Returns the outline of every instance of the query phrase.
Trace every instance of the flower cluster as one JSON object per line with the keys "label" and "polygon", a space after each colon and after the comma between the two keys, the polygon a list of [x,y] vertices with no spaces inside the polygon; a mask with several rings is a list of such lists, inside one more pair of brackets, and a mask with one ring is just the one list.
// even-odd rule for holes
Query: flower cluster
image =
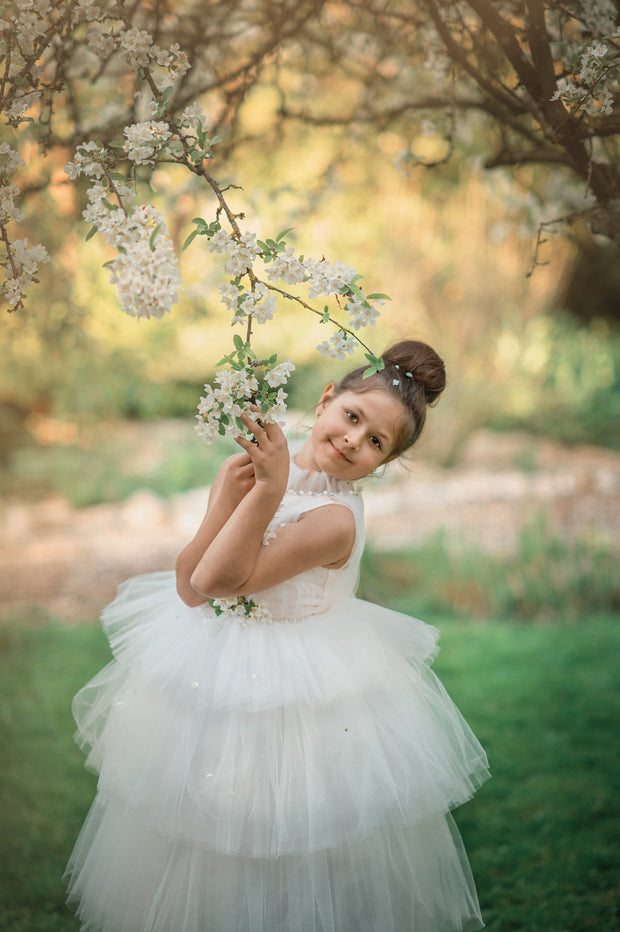
{"label": "flower cluster", "polygon": [[557,81],[557,88],[551,100],[560,99],[575,111],[582,109],[590,116],[609,115],[613,112],[614,99],[609,87],[605,86],[603,80],[610,69],[612,54],[608,46],[604,42],[599,42],[594,45],[590,45],[584,50],[579,59],[579,70],[573,79],[562,78]]}
{"label": "flower cluster", "polygon": [[[248,232],[236,239],[221,228],[210,235],[209,248],[211,252],[230,254],[224,265],[224,271],[234,280],[220,285],[218,289],[223,303],[233,313],[232,324],[244,323],[250,315],[258,324],[273,319],[277,305],[275,294],[269,294],[268,287],[258,279],[253,280],[252,292],[246,292],[239,279],[250,271],[254,272],[255,258],[260,256],[266,264],[267,278],[271,283],[281,280],[288,284],[306,283],[309,298],[334,295],[346,296],[345,309],[349,316],[349,324],[355,330],[374,323],[379,314],[380,301],[372,301],[354,284],[360,276],[346,264],[337,262],[332,265],[325,259],[302,258],[295,255],[294,248],[281,241],[270,241],[273,246],[257,241],[254,234]],[[346,352],[351,352],[357,343],[349,336]],[[340,348],[343,338],[340,333],[334,345]]]}
{"label": "flower cluster", "polygon": [[48,261],[49,257],[44,246],[37,244],[29,247],[27,239],[20,239],[10,242],[6,232],[6,225],[12,221],[20,222],[24,217],[24,213],[15,205],[15,199],[20,193],[19,187],[10,183],[9,178],[16,168],[24,164],[22,157],[6,143],[1,143],[0,148],[0,226],[5,249],[5,256],[0,261],[5,273],[5,280],[2,287],[2,294],[7,300],[10,308],[15,308],[21,305],[24,294],[29,285],[36,280],[40,263]]}
{"label": "flower cluster", "polygon": [[182,52],[176,42],[166,51],[155,44],[151,36],[147,31],[133,27],[121,31],[113,37],[115,44],[123,55],[130,66],[137,69],[143,69],[158,66],[167,70],[171,77],[179,77],[186,73],[190,66],[186,53]]}
{"label": "flower cluster", "polygon": [[313,259],[308,259],[303,263],[309,278],[308,294],[311,299],[323,295],[328,296],[335,293],[341,293],[343,289],[347,288],[356,276],[356,271],[343,263],[337,262],[332,265],[324,259],[318,261]]}
{"label": "flower cluster", "polygon": [[162,121],[153,121],[133,124],[125,128],[124,133],[126,140],[123,147],[129,159],[136,165],[145,164],[154,164],[154,158],[159,150],[164,147],[172,134],[167,123]]}
{"label": "flower cluster", "polygon": [[29,248],[27,239],[21,239],[12,241],[7,261],[2,262],[6,269],[5,292],[10,307],[17,307],[21,302],[27,288],[36,278],[40,263],[49,261],[49,256],[44,246],[39,243]]}
{"label": "flower cluster", "polygon": [[273,623],[273,617],[263,601],[257,602],[246,596],[215,599],[209,599],[208,603],[217,615],[230,614],[240,619],[243,627],[254,623],[269,624]]}
{"label": "flower cluster", "polygon": [[117,256],[107,264],[111,282],[117,286],[121,308],[129,315],[139,318],[155,316],[160,319],[178,299],[178,292],[181,282],[176,255],[163,215],[150,205],[139,205],[130,214],[125,206],[132,196],[129,188],[117,186],[114,190],[121,203],[114,209],[108,200],[110,190],[102,184],[96,182],[88,191],[89,205],[82,215],[105,237],[107,242],[118,250]]}
{"label": "flower cluster", "polygon": [[339,330],[330,337],[328,341],[324,341],[317,345],[317,349],[321,355],[325,355],[337,359],[344,359],[347,354],[353,353],[357,346],[357,341],[347,333],[345,331]]}
{"label": "flower cluster", "polygon": [[[288,379],[295,367],[290,361],[274,365],[275,359],[271,358],[266,365],[252,365],[252,361],[243,367],[218,369],[214,380],[215,387],[208,383],[204,387],[205,394],[199,399],[196,432],[207,443],[212,443],[219,436],[239,436],[245,434],[245,427],[239,416],[243,413],[255,419],[257,415],[252,406],[257,405],[261,408],[260,418],[263,423],[275,423],[283,420],[286,410],[286,394],[281,387]],[[244,344],[239,350],[240,357],[250,349]],[[261,383],[257,374],[262,368],[263,374]]]}
{"label": "flower cluster", "polygon": [[218,286],[218,291],[225,306],[233,312],[232,324],[246,323],[249,316],[258,324],[263,324],[272,319],[277,308],[277,299],[275,294],[269,292],[265,284],[261,282],[255,282],[252,291],[246,292],[243,285],[230,282]]}
{"label": "flower cluster", "polygon": [[141,205],[130,212],[127,206],[132,201],[132,192],[128,187],[111,181],[109,171],[110,153],[102,145],[92,142],[79,146],[74,159],[64,169],[72,179],[84,174],[93,181],[88,193],[89,205],[82,214],[118,253],[108,264],[111,282],[117,286],[122,309],[128,314],[137,318],[154,316],[161,318],[177,300],[177,293],[181,283],[175,251],[162,214],[153,207]]}

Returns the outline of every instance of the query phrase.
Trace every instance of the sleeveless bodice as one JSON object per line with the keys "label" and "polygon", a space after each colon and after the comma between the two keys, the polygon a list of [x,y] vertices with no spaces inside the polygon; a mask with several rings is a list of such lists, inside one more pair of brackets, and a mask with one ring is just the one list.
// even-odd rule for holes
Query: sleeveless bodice
{"label": "sleeveless bodice", "polygon": [[330,569],[320,566],[314,567],[270,588],[253,594],[252,598],[263,603],[274,620],[281,621],[287,620],[294,621],[325,611],[339,601],[353,595],[359,579],[359,566],[364,544],[363,502],[354,482],[336,479],[324,473],[301,469],[295,462],[292,454],[287,489],[279,507],[265,534],[264,546],[269,546],[269,542],[278,532],[279,528],[297,521],[304,513],[328,504],[343,504],[352,511],[355,521],[356,534],[353,550],[346,564],[336,569]]}

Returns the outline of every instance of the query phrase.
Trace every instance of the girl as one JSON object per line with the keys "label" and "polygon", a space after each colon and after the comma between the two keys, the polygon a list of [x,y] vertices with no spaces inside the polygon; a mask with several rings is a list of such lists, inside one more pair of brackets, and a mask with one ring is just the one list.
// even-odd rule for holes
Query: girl
{"label": "girl", "polygon": [[481,928],[479,905],[464,849],[448,810],[465,802],[488,776],[485,753],[427,664],[436,654],[437,631],[421,622],[353,597],[363,545],[363,515],[357,482],[410,447],[420,434],[428,405],[438,398],[446,383],[443,362],[427,344],[407,340],[384,353],[385,370],[365,379],[360,368],[323,391],[312,432],[291,457],[281,428],[243,417],[256,442],[237,440],[244,451],[226,460],[213,485],[207,513],[195,537],[181,553],[174,573],[157,573],[129,580],[102,616],[115,659],[74,698],[79,742],[89,750],[87,764],[99,772],[98,793],[69,862],[70,896],[86,929],[108,932],[432,932]]}

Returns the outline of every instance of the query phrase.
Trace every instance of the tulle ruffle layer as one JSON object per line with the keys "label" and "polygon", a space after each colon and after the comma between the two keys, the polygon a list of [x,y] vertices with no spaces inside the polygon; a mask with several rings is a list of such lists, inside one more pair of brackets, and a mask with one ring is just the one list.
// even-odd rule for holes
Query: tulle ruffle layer
{"label": "tulle ruffle layer", "polygon": [[68,902],[78,904],[78,914],[83,922],[82,929],[106,932],[330,932],[451,932],[482,927],[474,886],[461,839],[450,817],[439,816],[411,827],[383,827],[343,845],[307,854],[258,859],[228,856],[204,847],[177,843],[146,828],[132,811],[108,801],[94,805],[79,837],[67,871],[72,875]]}
{"label": "tulle ruffle layer", "polygon": [[[244,626],[234,617],[204,618],[174,597],[162,612],[162,597],[139,594],[140,614],[125,592],[122,605],[132,604],[134,625],[127,625],[120,606],[107,610],[104,623],[117,657],[73,700],[79,741],[88,752],[87,764],[100,773],[99,791],[137,812],[152,830],[189,844],[205,844],[222,853],[258,857],[297,854],[336,846],[383,825],[421,822],[467,801],[488,775],[485,753],[435,675],[421,659],[403,659],[403,648],[422,650],[424,657],[435,648],[436,632],[411,618],[352,599],[301,623]],[[156,598],[160,610],[154,612],[150,598]]]}
{"label": "tulle ruffle layer", "polygon": [[84,930],[114,932],[440,932],[481,927],[475,889],[462,844],[447,811],[468,799],[488,775],[485,753],[429,666],[437,650],[436,629],[403,615],[350,597],[300,622],[244,625],[238,617],[185,606],[176,594],[174,574],[160,573],[136,578],[123,585],[102,619],[115,659],[74,697],[78,741],[87,753],[87,765],[100,773],[98,794],[67,867],[71,903],[77,903]]}

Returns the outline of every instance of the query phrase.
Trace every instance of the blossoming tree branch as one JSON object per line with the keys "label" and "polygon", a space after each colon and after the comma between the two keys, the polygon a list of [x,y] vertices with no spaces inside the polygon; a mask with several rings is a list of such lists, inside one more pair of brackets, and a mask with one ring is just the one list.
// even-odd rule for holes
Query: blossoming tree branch
{"label": "blossoming tree branch", "polygon": [[[361,276],[345,264],[299,257],[285,239],[286,231],[263,242],[252,232],[243,232],[221,188],[206,167],[221,136],[210,137],[203,127],[204,116],[195,105],[185,109],[179,118],[169,112],[167,104],[173,87],[160,89],[152,68],[163,63],[159,50],[144,38],[144,51],[137,63],[143,75],[150,118],[124,128],[125,139],[107,146],[93,142],[81,144],[66,171],[73,180],[82,174],[91,180],[84,218],[92,224],[88,237],[100,232],[118,253],[107,264],[123,310],[136,318],[161,317],[174,305],[181,282],[176,258],[163,215],[151,205],[135,204],[134,168],[164,162],[179,164],[200,177],[210,186],[218,202],[213,221],[198,217],[184,245],[189,246],[196,237],[206,237],[209,251],[222,257],[227,282],[218,286],[222,302],[232,313],[232,325],[241,325],[244,334],[234,333],[232,352],[221,360],[215,378],[216,387],[205,385],[205,396],[200,399],[198,432],[208,444],[221,435],[236,435],[245,430],[239,415],[258,405],[263,422],[278,420],[284,416],[286,395],[282,387],[295,367],[290,360],[278,363],[276,354],[259,360],[252,349],[252,325],[263,325],[274,318],[279,297],[292,301],[334,327],[336,331],[316,348],[323,354],[341,359],[360,345],[366,350],[369,375],[384,364],[356,334],[359,329],[374,322],[387,295],[363,293],[359,283]],[[334,318],[329,303],[318,310],[301,297],[275,283],[290,285],[306,284],[309,300],[322,296],[335,299],[337,308],[348,316],[346,324]],[[173,74],[186,65],[180,52],[163,64]],[[134,35],[130,35],[131,55],[135,58]],[[263,263],[264,273],[257,269],[257,262]],[[120,169],[128,162],[128,172]]]}
{"label": "blossoming tree branch", "polygon": [[[23,234],[29,197],[48,185],[57,155],[80,147],[72,169],[74,180],[85,175],[93,181],[87,210],[92,223],[118,252],[110,267],[123,307],[138,315],[141,301],[137,256],[141,256],[158,289],[149,314],[164,313],[179,283],[165,221],[151,205],[134,205],[136,168],[145,174],[163,159],[184,164],[210,186],[218,202],[215,218],[200,219],[193,230],[230,264],[244,248],[250,259],[245,270],[232,275],[222,295],[237,318],[259,325],[288,285],[306,283],[310,301],[326,292],[320,276],[340,286],[328,294],[350,318],[328,342],[333,352],[346,352],[352,345],[354,322],[377,308],[350,273],[338,283],[336,268],[296,257],[283,236],[259,243],[239,227],[222,191],[205,167],[216,145],[223,161],[239,140],[239,114],[253,88],[269,87],[279,102],[277,124],[341,127],[359,136],[389,129],[403,140],[402,161],[407,165],[433,167],[460,153],[484,154],[488,169],[534,164],[561,175],[566,184],[538,188],[539,197],[548,199],[548,220],[586,216],[594,231],[620,244],[620,124],[616,107],[620,59],[619,0],[528,0],[523,4],[477,0],[385,4],[377,0],[361,5],[351,0],[282,0],[277,9],[267,0],[234,0],[212,4],[207,19],[200,0],[151,5],[117,0],[4,0],[0,5],[0,108],[5,119],[0,146],[0,262],[5,273],[0,293],[9,310],[19,310],[48,257],[49,243],[36,243]],[[416,139],[427,131],[444,140],[444,154],[430,160],[417,154]],[[37,144],[50,158],[24,166],[24,154]],[[209,99],[214,116],[208,122],[200,117],[195,101]],[[284,266],[288,277],[277,279],[273,271]],[[306,80],[313,82],[313,95],[306,94]],[[344,93],[331,93],[335,81]]]}

